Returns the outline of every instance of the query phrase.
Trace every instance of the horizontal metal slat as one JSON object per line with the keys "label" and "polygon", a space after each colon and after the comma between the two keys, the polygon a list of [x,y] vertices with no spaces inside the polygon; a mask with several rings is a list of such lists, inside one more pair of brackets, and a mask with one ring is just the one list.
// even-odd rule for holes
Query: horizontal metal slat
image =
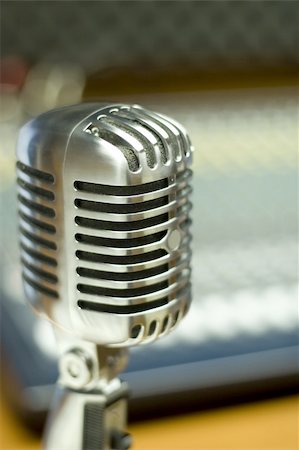
{"label": "horizontal metal slat", "polygon": [[81,260],[91,261],[95,263],[104,263],[122,265],[135,264],[139,263],[143,263],[161,258],[167,254],[166,250],[162,249],[158,249],[150,252],[134,255],[129,255],[119,256],[101,254],[97,253],[79,250],[76,251],[76,256]]}
{"label": "horizontal metal slat", "polygon": [[[104,202],[102,203],[119,204],[123,204],[140,203],[160,198],[161,197],[167,196],[173,193],[178,189],[178,185],[175,182],[161,189],[157,190],[134,195],[112,195],[102,194],[97,192],[81,190],[76,190],[77,196],[78,198],[86,200]],[[183,182],[181,187],[186,186],[186,182]],[[123,187],[126,188],[126,186]]]}
{"label": "horizontal metal slat", "polygon": [[[142,296],[158,292],[167,289],[168,285],[168,281],[165,281],[158,283],[150,285],[142,285],[138,287],[122,288],[113,288],[104,286],[100,286],[92,284],[83,284],[80,279],[80,283],[77,284],[77,288],[80,293],[99,296],[110,297],[130,298],[133,297]],[[111,286],[111,283],[108,284]]]}
{"label": "horizontal metal slat", "polygon": [[44,295],[54,298],[58,298],[58,293],[56,290],[48,288],[44,284],[39,282],[39,281],[33,278],[31,271],[29,275],[25,268],[23,272],[23,278],[25,282],[29,284],[32,288],[38,291]]}
{"label": "horizontal metal slat", "polygon": [[19,211],[27,215],[28,216],[38,220],[39,221],[49,225],[50,227],[53,226],[54,226],[55,220],[55,218],[46,216],[37,211],[32,209],[31,207],[26,204],[20,202],[19,201],[18,206]]}
{"label": "horizontal metal slat", "polygon": [[25,246],[28,249],[39,254],[43,255],[47,258],[54,259],[56,262],[56,251],[43,246],[35,242],[34,242],[22,233],[21,232],[19,236],[21,244]]}
{"label": "horizontal metal slat", "polygon": [[46,248],[46,249],[57,250],[57,246],[55,242],[51,240],[45,239],[38,234],[33,233],[25,223],[24,225],[28,228],[26,228],[21,225],[19,229],[21,234],[31,241],[35,244],[40,246]]}
{"label": "horizontal metal slat", "polygon": [[20,203],[25,205],[27,208],[36,212],[43,216],[49,217],[50,218],[54,218],[55,216],[55,211],[54,209],[44,205],[40,203],[38,203],[27,197],[30,197],[25,193],[23,194],[25,195],[21,194],[18,195],[18,199]]}
{"label": "horizontal metal slat", "polygon": [[[152,225],[135,229],[131,229],[119,231],[118,226],[115,226],[113,222],[104,222],[104,225],[102,221],[98,222],[97,220],[83,218],[85,217],[75,216],[75,223],[79,226],[77,231],[88,235],[117,239],[131,239],[149,235],[156,232],[161,232],[170,229],[177,221],[178,226],[184,218],[174,217],[170,219],[165,222],[163,221],[157,220],[158,223],[151,221]],[[101,226],[104,226],[107,228],[101,228]],[[113,229],[107,229],[108,226]],[[144,223],[147,225],[149,222]]]}
{"label": "horizontal metal slat", "polygon": [[[119,274],[132,274],[137,273],[144,270],[144,271],[157,268],[163,264],[173,264],[181,261],[190,259],[189,253],[186,247],[184,247],[183,251],[180,251],[180,254],[174,253],[169,254],[164,250],[162,250],[162,256],[149,260],[142,262],[132,263],[128,263],[128,259],[125,257],[126,263],[121,263],[121,258],[114,258],[115,263],[112,263],[110,258],[109,260],[111,262],[101,262],[98,260],[94,261],[91,259],[82,259],[85,257],[85,252],[78,260],[77,264],[81,267],[86,269],[97,270],[107,272],[111,272]],[[86,256],[87,258],[100,257],[107,257],[107,255],[99,255],[95,253],[88,253]],[[157,255],[157,252],[154,253]]]}
{"label": "horizontal metal slat", "polygon": [[[118,257],[130,256],[143,254],[151,252],[159,249],[163,246],[160,241],[147,244],[147,245],[132,247],[127,248],[102,246],[98,245],[95,249],[95,244],[90,242],[91,243],[84,242],[80,242],[76,241],[76,249],[80,251],[94,252],[95,250],[103,255],[110,255]],[[96,239],[98,238],[93,238]]]}
{"label": "horizontal metal slat", "polygon": [[[122,248],[98,246],[96,249],[94,244],[82,242],[77,242],[76,247],[78,251],[84,251],[93,253],[95,250],[99,253],[103,255],[110,255],[119,258],[142,255],[145,255],[154,251],[157,251],[162,248],[167,243],[159,241],[138,247]],[[183,245],[186,245],[190,238],[188,235],[183,239],[183,241],[180,248],[175,252],[181,251]]]}
{"label": "horizontal metal slat", "polygon": [[151,120],[156,122],[164,131],[164,140],[166,141],[170,154],[172,153],[172,158],[178,161],[182,159],[183,150],[181,147],[181,139],[180,132],[177,127],[176,127],[171,123],[163,116],[156,114],[152,112],[149,115],[147,112],[138,110],[138,112],[143,115],[146,120]]}
{"label": "horizontal metal slat", "polygon": [[[149,227],[152,227],[168,221],[168,214],[163,214],[145,219],[130,222],[126,221],[118,222],[106,220],[102,220],[98,219],[96,214],[89,213],[87,218],[86,216],[76,216],[75,221],[78,225],[82,225],[86,227],[108,230],[117,231],[129,231],[138,230]],[[104,215],[104,218],[107,218],[107,215]]]}
{"label": "horizontal metal slat", "polygon": [[165,306],[168,302],[166,297],[161,299],[144,304],[145,303],[133,305],[111,305],[99,303],[90,302],[85,300],[78,300],[78,306],[82,309],[90,311],[106,313],[113,314],[119,314],[128,315],[135,314],[150,310],[160,308],[158,307]]}
{"label": "horizontal metal slat", "polygon": [[53,235],[56,233],[56,227],[53,225],[43,221],[37,219],[33,216],[27,214],[20,210],[18,212],[22,223],[27,223],[31,227],[35,228],[40,231],[48,234]]}
{"label": "horizontal metal slat", "polygon": [[[184,271],[184,276],[188,276],[189,270],[187,267],[187,262],[174,267],[168,268],[162,272],[156,271],[152,271],[152,275],[142,278],[132,278],[128,277],[124,279],[119,279],[119,275],[124,275],[116,273],[116,276],[110,272],[111,275],[110,278],[91,277],[87,277],[91,272],[85,272],[77,269],[77,272],[80,276],[80,284],[83,284],[96,287],[103,288],[108,288],[113,285],[117,290],[122,289],[135,289],[147,286],[166,281],[169,282],[169,286],[172,283],[171,278],[179,274],[180,271]],[[125,275],[131,275],[136,276],[136,272],[128,273]],[[107,272],[104,272],[103,276],[107,276]],[[114,280],[112,285],[111,280]]]}
{"label": "horizontal metal slat", "polygon": [[168,231],[161,231],[163,232],[154,233],[139,237],[135,238],[124,238],[120,239],[99,237],[97,236],[88,235],[81,233],[76,233],[75,238],[78,242],[98,246],[113,248],[134,248],[143,246],[147,246],[150,244],[161,241],[166,235]]}
{"label": "horizontal metal slat", "polygon": [[74,182],[74,186],[77,190],[82,191],[94,193],[103,195],[120,196],[141,195],[147,193],[152,193],[155,191],[163,189],[168,187],[168,178],[155,181],[138,185],[119,186],[113,185],[106,185],[87,182],[78,180]]}
{"label": "horizontal metal slat", "polygon": [[44,228],[37,227],[36,225],[29,222],[21,217],[20,217],[19,221],[20,227],[20,231],[24,229],[24,234],[28,234],[28,238],[32,237],[33,242],[34,241],[38,241],[38,243],[42,243],[48,248],[54,249],[55,250],[57,248],[55,238],[55,234],[49,234],[47,230],[45,232]]}
{"label": "horizontal metal slat", "polygon": [[54,201],[55,197],[54,193],[51,191],[41,187],[37,186],[36,185],[24,180],[20,177],[18,177],[17,180],[18,185],[20,190],[23,191],[30,193],[31,196],[35,196],[48,201]]}
{"label": "horizontal metal slat", "polygon": [[78,274],[84,278],[90,278],[102,280],[123,281],[130,281],[143,279],[155,276],[168,271],[168,264],[163,263],[165,264],[157,265],[151,268],[145,268],[144,270],[132,271],[127,271],[123,272],[115,271],[111,268],[112,272],[107,270],[111,267],[104,266],[106,270],[101,270],[93,268],[89,268],[84,266],[79,266],[76,270]]}
{"label": "horizontal metal slat", "polygon": [[107,296],[108,290],[104,291],[99,289],[92,289],[88,292],[84,292],[78,290],[78,295],[81,299],[93,302],[100,302],[108,304],[118,304],[122,305],[131,304],[145,303],[165,297],[175,297],[177,291],[178,291],[188,284],[189,281],[187,276],[183,276],[167,287],[153,291],[151,293],[136,295],[129,297],[127,295],[123,289],[123,296],[111,295]]}
{"label": "horizontal metal slat", "polygon": [[123,222],[130,224],[130,223],[157,217],[167,214],[171,210],[176,208],[179,206],[177,201],[174,200],[162,206],[152,209],[141,212],[124,214],[112,213],[103,212],[97,209],[96,202],[92,202],[95,209],[86,209],[81,207],[77,207],[78,214],[84,217],[97,220],[116,222],[121,226]]}
{"label": "horizontal metal slat", "polygon": [[57,271],[56,266],[57,268],[57,263],[55,259],[54,258],[54,263],[52,260],[48,261],[47,258],[44,261],[44,255],[40,254],[37,252],[31,252],[31,250],[30,249],[21,247],[21,256],[22,260],[26,261],[27,264],[33,265],[37,267],[41,270],[49,273],[55,277],[57,278],[57,274],[56,276]]}
{"label": "horizontal metal slat", "polygon": [[[191,174],[178,174],[177,177],[176,182],[166,186],[166,187],[159,190],[146,192],[140,194],[132,195],[111,195],[100,193],[102,191],[96,190],[98,189],[92,190],[92,187],[88,190],[77,190],[77,197],[84,200],[97,201],[105,203],[116,204],[125,204],[145,202],[175,193],[181,191],[185,188],[189,186],[189,182],[191,178]],[[80,183],[93,185],[93,183],[75,182],[74,185],[77,186],[76,183]],[[124,192],[128,186],[123,186]]]}
{"label": "horizontal metal slat", "polygon": [[53,175],[47,172],[43,171],[40,170],[27,165],[19,161],[16,164],[17,168],[22,172],[26,174],[31,177],[39,179],[48,184],[53,184],[55,180]]}
{"label": "horizontal metal slat", "polygon": [[56,275],[50,272],[44,270],[39,267],[38,267],[30,262],[28,262],[27,258],[22,257],[21,259],[23,266],[25,266],[27,270],[35,275],[35,276],[40,278],[46,282],[50,283],[51,284],[55,284],[59,281]]}
{"label": "horizontal metal slat", "polygon": [[168,197],[169,196],[159,197],[159,198],[137,203],[130,203],[116,204],[114,203],[100,202],[97,200],[86,200],[79,198],[75,198],[75,206],[78,208],[90,211],[96,211],[105,213],[124,214],[134,214],[151,210],[159,208],[169,204]]}

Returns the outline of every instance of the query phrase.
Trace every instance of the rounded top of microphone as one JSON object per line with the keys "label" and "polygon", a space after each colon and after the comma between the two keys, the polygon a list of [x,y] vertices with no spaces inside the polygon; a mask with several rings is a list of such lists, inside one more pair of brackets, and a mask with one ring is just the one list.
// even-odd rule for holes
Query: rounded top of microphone
{"label": "rounded top of microphone", "polygon": [[103,139],[119,148],[126,160],[130,171],[136,173],[143,169],[143,164],[149,168],[154,169],[159,165],[168,165],[173,161],[180,162],[186,157],[190,157],[191,145],[189,138],[184,129],[177,123],[170,119],[147,110],[137,105],[117,105],[104,108],[97,114],[93,115],[88,118],[89,123],[83,130],[98,138]]}

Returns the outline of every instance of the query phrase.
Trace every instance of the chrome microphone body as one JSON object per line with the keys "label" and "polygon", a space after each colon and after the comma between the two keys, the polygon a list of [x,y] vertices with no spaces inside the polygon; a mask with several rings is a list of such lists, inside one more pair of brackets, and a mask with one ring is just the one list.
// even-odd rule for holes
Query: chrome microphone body
{"label": "chrome microphone body", "polygon": [[[24,286],[27,299],[36,311],[50,320],[55,326],[60,352],[60,382],[69,389],[103,392],[111,391],[117,373],[125,364],[125,350],[128,346],[151,342],[172,330],[186,313],[190,304],[190,189],[192,145],[184,129],[173,120],[135,105],[115,104],[82,104],[48,112],[33,120],[21,130],[17,153],[18,190],[21,250]],[[119,426],[114,423],[114,444],[105,438],[100,446],[80,439],[81,443],[74,447],[75,442],[62,444],[59,449],[85,450],[94,444],[96,449],[125,448],[122,439],[116,437]],[[58,440],[59,425],[51,439]],[[123,392],[123,385],[118,384],[116,390]],[[82,417],[88,414],[82,406]],[[55,448],[53,443],[46,448]]]}

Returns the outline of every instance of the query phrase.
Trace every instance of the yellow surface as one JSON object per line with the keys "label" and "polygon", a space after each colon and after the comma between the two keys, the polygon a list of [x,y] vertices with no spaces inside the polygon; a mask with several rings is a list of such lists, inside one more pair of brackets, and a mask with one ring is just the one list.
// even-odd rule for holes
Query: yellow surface
{"label": "yellow surface", "polygon": [[[232,407],[175,417],[144,422],[130,425],[130,431],[134,437],[134,450],[209,450],[213,449],[230,450],[298,450],[298,398],[293,396],[285,398]],[[2,401],[1,406],[1,450],[36,450],[40,448],[40,440],[25,429],[20,424]]]}

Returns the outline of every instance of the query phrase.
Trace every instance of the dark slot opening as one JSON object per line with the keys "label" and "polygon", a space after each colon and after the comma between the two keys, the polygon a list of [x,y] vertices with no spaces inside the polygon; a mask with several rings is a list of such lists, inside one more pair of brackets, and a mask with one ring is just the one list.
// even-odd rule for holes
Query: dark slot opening
{"label": "dark slot opening", "polygon": [[33,217],[27,215],[21,211],[19,209],[19,214],[22,219],[29,224],[35,227],[36,227],[42,231],[44,231],[50,234],[54,234],[56,233],[56,229],[54,225],[48,224],[37,219]]}
{"label": "dark slot opening", "polygon": [[18,196],[18,200],[23,204],[30,209],[32,209],[42,215],[44,215],[51,218],[55,217],[55,213],[54,209],[50,208],[40,204],[34,202],[24,197],[20,194]]}
{"label": "dark slot opening", "polygon": [[127,214],[136,213],[149,210],[163,206],[168,204],[168,196],[163,197],[143,202],[136,203],[120,204],[113,204],[93,201],[77,199],[75,201],[75,206],[79,208],[93,211],[109,213],[123,214]]}
{"label": "dark slot opening", "polygon": [[163,231],[158,233],[131,239],[115,239],[92,236],[77,233],[75,236],[76,240],[79,242],[92,245],[109,247],[118,248],[128,248],[137,247],[160,241],[165,235],[166,235],[167,231]]}
{"label": "dark slot opening", "polygon": [[118,314],[133,314],[142,312],[160,307],[168,304],[168,298],[166,297],[147,303],[143,303],[135,305],[110,305],[99,303],[97,303],[81,300],[78,301],[78,305],[81,309],[99,312]]}
{"label": "dark slot opening", "polygon": [[19,161],[18,160],[17,164],[17,168],[23,172],[28,175],[39,179],[46,182],[46,183],[50,183],[53,184],[54,182],[54,178],[52,174],[37,169],[30,166],[26,165]]}
{"label": "dark slot opening", "polygon": [[168,325],[170,318],[169,316],[166,316],[163,320],[161,331],[162,334],[166,329]]}
{"label": "dark slot opening", "polygon": [[24,228],[20,227],[20,231],[26,238],[39,245],[47,248],[52,250],[56,250],[57,248],[56,244],[55,242],[46,240],[38,236],[32,234],[26,230]]}
{"label": "dark slot opening", "polygon": [[33,250],[29,248],[22,243],[20,245],[23,251],[24,251],[33,258],[37,259],[38,260],[51,266],[55,267],[57,266],[57,262],[56,259],[52,258],[40,253]]}
{"label": "dark slot opening", "polygon": [[57,283],[58,279],[57,276],[50,273],[42,270],[36,267],[29,263],[23,258],[21,260],[23,265],[29,270],[38,276],[39,276],[49,282],[54,284]]}
{"label": "dark slot opening", "polygon": [[163,214],[151,218],[134,221],[120,222],[108,221],[92,219],[76,216],[75,221],[78,225],[83,226],[89,228],[99,229],[103,229],[115,231],[129,231],[136,230],[153,226],[157,225],[164,222],[167,222],[168,218],[168,214]]}
{"label": "dark slot opening", "polygon": [[95,193],[105,195],[113,195],[122,196],[137,195],[146,193],[162,189],[168,187],[168,179],[166,178],[164,179],[138,185],[124,186],[116,186],[99,184],[87,182],[79,181],[74,181],[74,186],[77,190],[82,191]]}
{"label": "dark slot opening", "polygon": [[26,282],[33,288],[45,295],[55,298],[58,298],[58,294],[57,291],[52,290],[41,285],[32,280],[23,273],[23,277]]}
{"label": "dark slot opening", "polygon": [[52,201],[55,199],[54,193],[52,192],[37,186],[35,186],[25,181],[20,178],[18,178],[17,181],[18,184],[24,189],[29,192],[46,199]]}
{"label": "dark slot opening", "polygon": [[119,281],[130,281],[142,279],[151,277],[168,271],[168,264],[164,264],[157,267],[154,267],[150,269],[142,270],[135,272],[126,272],[122,273],[116,272],[109,272],[79,267],[77,269],[77,273],[81,276],[89,278],[101,279]]}
{"label": "dark slot opening", "polygon": [[120,265],[134,264],[141,263],[157,259],[167,255],[167,252],[163,249],[159,249],[157,250],[136,255],[122,256],[104,255],[95,253],[80,251],[76,251],[76,255],[79,259],[94,262],[104,263],[108,263]]}
{"label": "dark slot opening", "polygon": [[139,335],[141,331],[142,327],[142,326],[138,324],[134,326],[133,326],[131,330],[130,337],[134,339],[136,339]]}
{"label": "dark slot opening", "polygon": [[147,286],[144,286],[137,288],[118,289],[87,285],[83,284],[78,284],[77,289],[82,293],[93,295],[105,296],[110,297],[120,297],[124,298],[131,297],[135,297],[141,295],[145,295],[160,291],[168,287],[168,281],[164,281],[159,283]]}
{"label": "dark slot opening", "polygon": [[148,333],[149,336],[153,335],[156,330],[158,324],[156,320],[155,320],[151,322]]}

